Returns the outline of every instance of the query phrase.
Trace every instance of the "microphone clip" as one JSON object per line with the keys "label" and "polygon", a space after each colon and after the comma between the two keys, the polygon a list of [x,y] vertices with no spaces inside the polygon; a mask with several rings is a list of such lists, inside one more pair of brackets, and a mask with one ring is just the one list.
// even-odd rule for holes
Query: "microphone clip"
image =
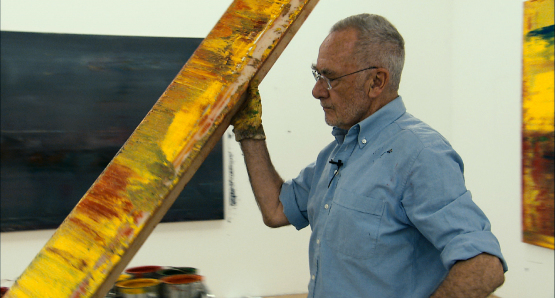
{"label": "microphone clip", "polygon": [[328,185],[328,189],[330,187],[332,182],[335,177],[339,172],[339,170],[343,164],[343,162],[341,160],[335,161],[332,159],[328,162],[331,164],[337,165],[338,168],[335,172],[334,170],[334,174],[330,181]]}
{"label": "microphone clip", "polygon": [[339,169],[343,164],[343,162],[341,160],[335,161],[332,159],[328,162],[331,164],[337,165]]}

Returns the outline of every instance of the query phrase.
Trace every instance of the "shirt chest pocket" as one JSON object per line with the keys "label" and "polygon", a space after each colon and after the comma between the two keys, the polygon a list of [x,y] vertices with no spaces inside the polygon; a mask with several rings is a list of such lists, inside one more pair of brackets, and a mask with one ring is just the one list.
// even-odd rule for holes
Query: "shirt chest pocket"
{"label": "shirt chest pocket", "polygon": [[328,246],[338,253],[359,259],[368,259],[372,254],[377,242],[380,224],[384,208],[384,202],[383,200],[357,194],[344,189],[338,189],[335,194],[326,224],[324,237]]}

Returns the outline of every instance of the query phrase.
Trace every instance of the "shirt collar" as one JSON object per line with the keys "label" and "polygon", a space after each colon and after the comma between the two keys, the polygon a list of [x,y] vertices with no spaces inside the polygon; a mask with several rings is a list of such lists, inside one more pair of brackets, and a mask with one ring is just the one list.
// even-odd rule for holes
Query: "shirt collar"
{"label": "shirt collar", "polygon": [[345,130],[337,127],[333,127],[332,134],[335,138],[337,143],[340,145],[343,143],[345,136],[348,132],[354,133],[358,133],[358,142],[360,149],[373,141],[384,128],[399,118],[407,111],[400,95],[397,98],[390,102],[370,116],[355,125],[348,130]]}

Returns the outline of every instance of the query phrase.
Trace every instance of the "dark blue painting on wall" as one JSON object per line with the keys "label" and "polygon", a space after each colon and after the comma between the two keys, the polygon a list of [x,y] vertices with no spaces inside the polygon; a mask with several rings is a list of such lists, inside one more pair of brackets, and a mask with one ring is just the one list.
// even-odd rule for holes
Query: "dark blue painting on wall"
{"label": "dark blue painting on wall", "polygon": [[[196,38],[172,38],[32,33],[1,31],[1,38],[1,226],[1,232],[57,228],[104,169],[174,78],[203,39]],[[223,171],[222,146],[221,141],[213,150],[165,216],[162,222],[223,219]]]}

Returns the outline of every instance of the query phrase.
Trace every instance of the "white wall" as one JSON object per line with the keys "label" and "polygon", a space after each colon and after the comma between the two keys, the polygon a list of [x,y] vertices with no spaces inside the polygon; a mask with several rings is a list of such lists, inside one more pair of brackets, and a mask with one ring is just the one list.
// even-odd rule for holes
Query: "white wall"
{"label": "white wall", "polygon": [[[448,138],[464,159],[467,184],[477,202],[490,218],[494,232],[498,237],[510,267],[505,285],[496,292],[500,297],[553,297],[553,251],[522,243],[520,237],[520,84],[522,0],[450,0],[397,0],[387,1],[361,0],[322,0],[260,86],[264,108],[264,120],[270,152],[278,171],[286,178],[294,177],[302,167],[312,161],[321,147],[331,140],[319,103],[310,96],[313,80],[309,67],[316,59],[319,45],[334,22],[351,14],[369,12],[383,15],[395,24],[406,40],[407,59],[400,91],[410,112],[433,126]],[[226,194],[226,219],[221,221],[160,224],[128,266],[155,264],[198,267],[206,278],[207,284],[219,298],[306,292],[308,277],[307,249],[309,229],[298,232],[290,227],[272,230],[264,226],[251,193],[238,144],[226,138],[224,153],[227,195],[232,182],[238,199],[238,205],[230,208]],[[195,1],[189,0],[139,1],[1,0],[1,30],[94,34],[205,37],[229,4],[230,0]],[[1,279],[14,279],[22,272],[54,231],[1,233]],[[229,180],[229,169],[233,169],[233,178]]]}

